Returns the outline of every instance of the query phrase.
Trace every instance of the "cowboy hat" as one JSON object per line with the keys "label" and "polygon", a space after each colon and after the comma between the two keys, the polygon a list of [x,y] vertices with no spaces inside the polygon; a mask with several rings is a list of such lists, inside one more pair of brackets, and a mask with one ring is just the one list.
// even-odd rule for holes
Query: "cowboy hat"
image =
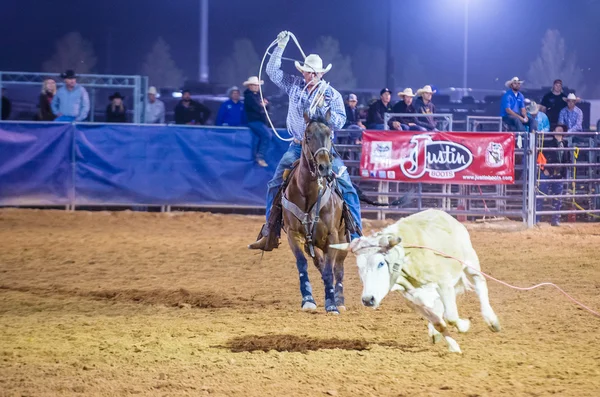
{"label": "cowboy hat", "polygon": [[157,91],[156,87],[152,86],[148,88],[148,94],[150,94],[157,95]]}
{"label": "cowboy hat", "polygon": [[305,59],[303,64],[295,60],[295,65],[297,69],[301,72],[316,73],[326,73],[332,68],[332,64],[330,64],[325,68],[323,68],[323,62],[320,56],[313,54],[309,54]]}
{"label": "cowboy hat", "polygon": [[429,93],[433,94],[437,92],[436,91],[431,89],[433,88],[429,85],[425,85],[424,87],[417,90],[416,94],[417,96],[421,96],[424,93]]}
{"label": "cowboy hat", "polygon": [[537,114],[539,112],[539,108],[538,104],[534,101],[530,101],[530,102],[526,109],[532,116]]}
{"label": "cowboy hat", "polygon": [[505,86],[508,88],[510,87],[512,83],[516,83],[515,82],[520,84],[524,83],[524,80],[519,80],[519,78],[517,77],[513,77],[512,79],[505,82]]}
{"label": "cowboy hat", "polygon": [[113,95],[109,96],[109,100],[111,100],[112,102],[112,100],[117,98],[122,99],[126,98],[119,93],[121,92],[115,92]]}
{"label": "cowboy hat", "polygon": [[70,79],[75,78],[77,77],[74,71],[72,70],[67,70],[63,73],[61,73],[60,77],[63,79]]}
{"label": "cowboy hat", "polygon": [[260,82],[257,76],[251,76],[244,82],[243,83],[244,86],[253,85],[263,85],[264,83],[263,79],[262,81],[261,79]]}
{"label": "cowboy hat", "polygon": [[414,97],[415,95],[413,92],[412,88],[405,88],[405,89],[397,94],[399,97],[403,97],[407,96],[410,97]]}
{"label": "cowboy hat", "polygon": [[577,97],[574,93],[569,93],[567,97],[565,98],[564,96],[563,99],[565,101],[573,100],[577,103],[581,101],[581,98]]}

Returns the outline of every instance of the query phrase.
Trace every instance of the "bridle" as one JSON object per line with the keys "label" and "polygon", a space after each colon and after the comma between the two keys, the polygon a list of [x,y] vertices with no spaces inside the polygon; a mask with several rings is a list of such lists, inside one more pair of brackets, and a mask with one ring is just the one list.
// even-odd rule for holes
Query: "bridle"
{"label": "bridle", "polygon": [[328,147],[323,146],[317,149],[313,154],[308,147],[308,142],[306,138],[306,132],[305,135],[302,146],[303,146],[302,151],[304,157],[308,164],[309,171],[312,178],[317,179],[317,166],[316,157],[322,152],[326,152],[331,162],[331,149],[327,148]]}

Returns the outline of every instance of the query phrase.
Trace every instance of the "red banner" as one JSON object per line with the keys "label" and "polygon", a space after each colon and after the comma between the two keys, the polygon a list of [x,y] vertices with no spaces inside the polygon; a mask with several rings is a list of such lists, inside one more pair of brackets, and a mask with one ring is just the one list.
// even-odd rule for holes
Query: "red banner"
{"label": "red banner", "polygon": [[425,132],[399,131],[364,131],[362,136],[363,144],[361,163],[361,175],[364,179],[436,183],[454,183],[479,185],[492,184],[514,184],[514,135],[510,133]]}

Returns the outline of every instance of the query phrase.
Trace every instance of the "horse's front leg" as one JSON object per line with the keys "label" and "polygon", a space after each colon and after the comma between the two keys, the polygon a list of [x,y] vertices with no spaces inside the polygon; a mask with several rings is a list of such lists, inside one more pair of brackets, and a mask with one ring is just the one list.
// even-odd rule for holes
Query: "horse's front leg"
{"label": "horse's front leg", "polygon": [[[339,310],[345,310],[345,300],[343,290],[344,268],[344,262],[347,255],[347,251],[339,250],[328,250],[328,255],[332,255],[332,259],[335,284],[335,303]],[[340,241],[339,236],[334,239],[332,235],[328,240],[328,245],[339,243],[344,241]]]}
{"label": "horse's front leg", "polygon": [[288,241],[291,249],[296,259],[296,263],[299,274],[300,291],[302,296],[302,302],[301,304],[302,310],[315,310],[317,307],[312,292],[312,287],[309,280],[308,271],[308,263],[303,251],[304,239],[300,233],[296,231],[288,230]]}
{"label": "horse's front leg", "polygon": [[339,314],[336,302],[336,298],[334,286],[334,279],[333,268],[336,250],[328,250],[326,247],[324,251],[320,249],[316,249],[315,263],[321,273],[325,291],[325,305],[326,311],[330,313]]}

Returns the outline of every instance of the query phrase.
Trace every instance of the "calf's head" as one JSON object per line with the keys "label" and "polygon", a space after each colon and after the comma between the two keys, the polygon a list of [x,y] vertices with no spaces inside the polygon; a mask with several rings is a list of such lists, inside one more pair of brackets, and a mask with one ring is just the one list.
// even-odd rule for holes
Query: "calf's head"
{"label": "calf's head", "polygon": [[[338,244],[330,245],[331,248],[350,251],[355,254],[359,275],[363,285],[362,300],[363,305],[370,307],[377,308],[383,299],[391,289],[392,270],[395,263],[399,263],[403,260],[404,252],[398,245],[401,241],[400,237],[387,234],[381,234],[367,237],[362,237],[355,239],[350,243]],[[398,246],[395,250],[391,249]]]}

